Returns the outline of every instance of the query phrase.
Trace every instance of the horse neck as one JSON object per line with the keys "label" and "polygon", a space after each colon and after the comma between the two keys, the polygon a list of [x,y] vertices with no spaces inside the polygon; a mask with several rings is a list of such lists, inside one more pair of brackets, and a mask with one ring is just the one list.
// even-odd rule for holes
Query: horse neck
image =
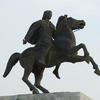
{"label": "horse neck", "polygon": [[63,36],[67,39],[69,39],[71,42],[71,46],[75,46],[76,44],[76,39],[74,33],[70,28],[66,28],[66,29],[62,31],[65,32]]}
{"label": "horse neck", "polygon": [[75,40],[75,37],[73,32],[69,26],[67,25],[65,25],[60,28],[56,29],[56,37],[64,37],[71,40]]}

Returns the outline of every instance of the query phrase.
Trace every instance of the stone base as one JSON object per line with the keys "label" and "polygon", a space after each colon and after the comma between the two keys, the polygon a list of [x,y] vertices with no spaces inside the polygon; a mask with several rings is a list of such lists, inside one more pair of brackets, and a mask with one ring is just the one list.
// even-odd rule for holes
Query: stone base
{"label": "stone base", "polygon": [[12,96],[2,96],[1,95],[0,100],[93,100],[91,99],[87,96],[79,92],[55,92],[57,93],[53,93],[41,94],[33,94],[35,95],[31,94],[20,95]]}

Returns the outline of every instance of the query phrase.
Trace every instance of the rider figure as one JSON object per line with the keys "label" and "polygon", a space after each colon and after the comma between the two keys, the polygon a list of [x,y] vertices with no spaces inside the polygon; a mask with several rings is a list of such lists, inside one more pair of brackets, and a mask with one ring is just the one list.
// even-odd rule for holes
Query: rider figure
{"label": "rider figure", "polygon": [[35,48],[39,55],[38,54],[37,58],[39,61],[39,63],[46,65],[45,58],[52,45],[52,39],[54,35],[55,31],[55,27],[51,22],[50,20],[52,16],[52,11],[48,10],[46,10],[43,15],[42,19],[33,23],[30,27],[24,39],[23,40],[23,44],[26,44],[28,42],[32,44],[36,44]]}
{"label": "rider figure", "polygon": [[[46,65],[45,58],[52,45],[52,39],[55,38],[55,27],[51,22],[50,20],[52,16],[52,12],[53,11],[48,10],[44,11],[44,13],[42,19],[33,23],[30,27],[24,39],[23,40],[23,44],[26,44],[28,42],[32,44],[35,44],[35,49],[38,54],[37,60],[38,58],[39,62],[40,63]],[[57,78],[61,78],[59,76],[58,70],[59,68],[58,66],[57,68],[58,64],[53,72]]]}

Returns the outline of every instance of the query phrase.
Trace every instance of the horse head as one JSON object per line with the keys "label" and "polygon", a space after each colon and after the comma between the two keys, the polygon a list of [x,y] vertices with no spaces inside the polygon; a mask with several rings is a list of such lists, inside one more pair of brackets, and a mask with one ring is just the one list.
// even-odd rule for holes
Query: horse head
{"label": "horse head", "polygon": [[84,20],[77,20],[71,17],[68,17],[67,19],[67,23],[69,27],[73,30],[79,29],[83,29],[85,25],[86,25]]}
{"label": "horse head", "polygon": [[71,17],[67,17],[67,15],[63,15],[65,16],[60,16],[58,19],[57,26],[56,24],[56,29],[58,29],[62,27],[66,27],[67,25],[67,28],[71,29],[72,31],[78,29],[83,29],[85,25],[85,21],[83,20],[78,20]]}

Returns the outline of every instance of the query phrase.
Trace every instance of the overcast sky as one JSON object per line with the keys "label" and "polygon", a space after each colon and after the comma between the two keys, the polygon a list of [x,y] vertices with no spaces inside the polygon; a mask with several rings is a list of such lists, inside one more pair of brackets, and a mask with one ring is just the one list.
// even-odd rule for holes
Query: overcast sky
{"label": "overcast sky", "polygon": [[[18,62],[17,64],[16,64],[7,78],[5,80],[2,76],[6,67],[6,64],[11,54],[15,52],[21,52],[32,45],[28,44],[24,45],[23,46],[22,41],[30,25],[35,21],[41,19],[43,12],[48,9],[53,11],[53,16],[51,20],[56,26],[57,18],[61,15],[67,14],[67,15],[77,19],[81,19],[85,20],[86,24],[85,28],[75,33],[76,38],[77,40],[77,44],[81,43],[85,43],[91,55],[99,66],[100,69],[100,16],[100,0],[0,0],[0,95],[10,95],[23,94],[27,94],[31,93],[26,85],[22,80],[23,73],[23,69]],[[52,73],[52,72],[54,68],[48,69],[45,70],[44,76],[42,81],[42,85],[46,87],[50,92],[64,92],[62,91],[71,92],[81,92],[87,95],[95,100],[100,100],[100,76],[95,75],[91,64],[89,64],[89,65],[84,62],[75,64],[67,63],[67,62],[62,64],[59,71],[61,78],[60,80],[56,79],[56,78]],[[34,75],[30,74],[30,79],[34,84]],[[80,54],[82,54],[82,51],[80,51]]]}

